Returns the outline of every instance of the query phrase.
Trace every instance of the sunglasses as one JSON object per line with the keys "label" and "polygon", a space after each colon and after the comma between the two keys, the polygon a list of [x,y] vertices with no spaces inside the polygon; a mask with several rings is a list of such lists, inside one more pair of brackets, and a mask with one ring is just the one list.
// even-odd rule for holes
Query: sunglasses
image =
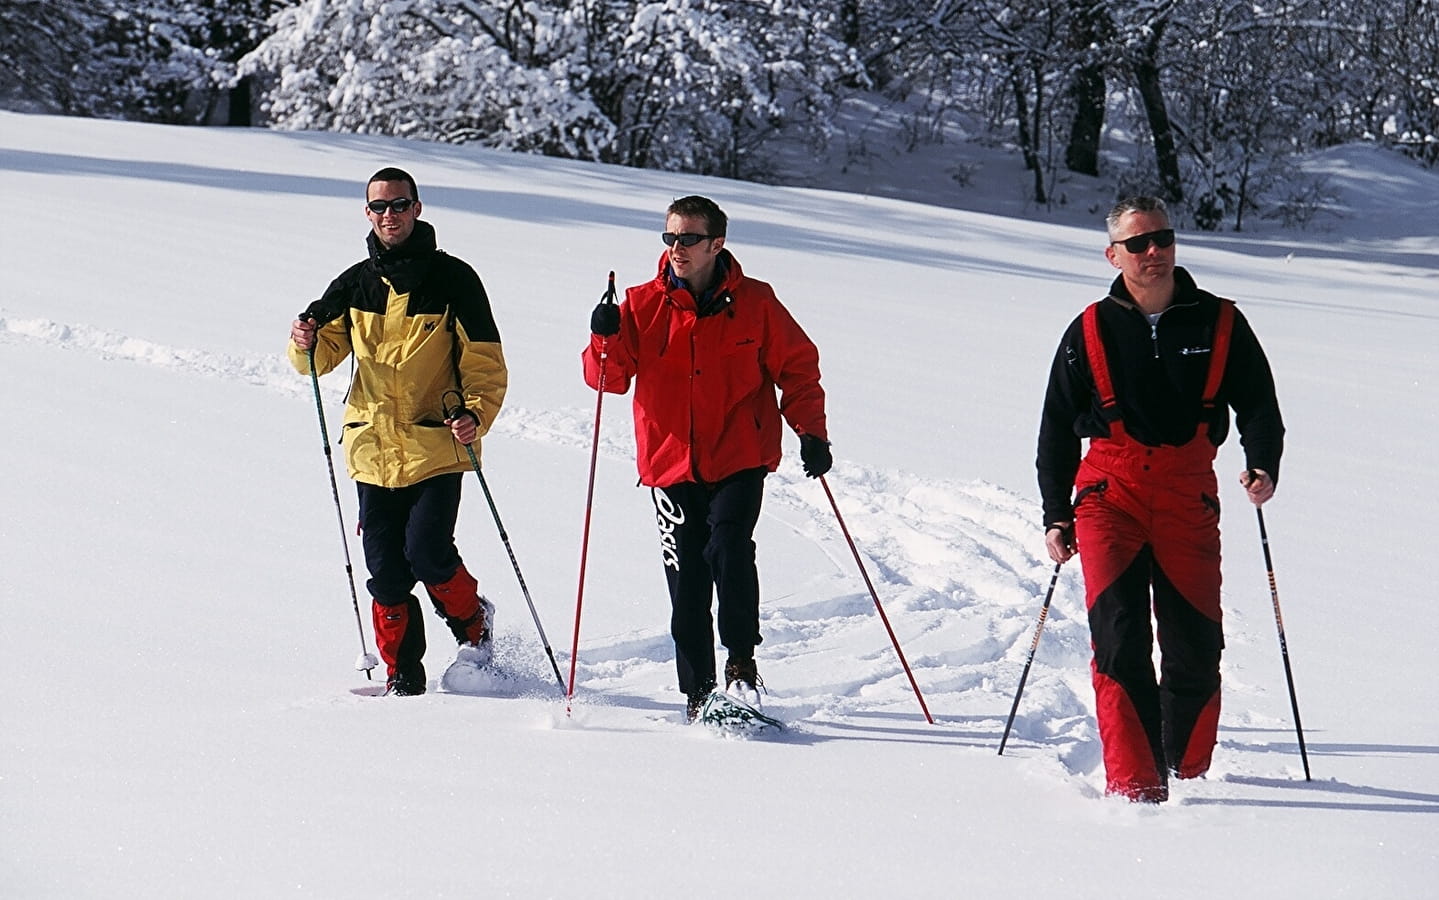
{"label": "sunglasses", "polygon": [[1138,235],[1122,240],[1110,242],[1111,246],[1115,244],[1122,244],[1129,253],[1137,255],[1147,251],[1151,243],[1162,250],[1173,245],[1175,241],[1175,233],[1173,229],[1164,229]]}
{"label": "sunglasses", "polygon": [[369,201],[366,205],[368,210],[378,215],[382,215],[391,210],[397,214],[402,214],[409,210],[417,201],[402,197],[386,201],[379,199]]}
{"label": "sunglasses", "polygon": [[685,233],[677,234],[669,232],[665,232],[660,236],[666,246],[673,246],[677,243],[685,247],[691,247],[703,240],[711,239],[716,236],[691,233]]}

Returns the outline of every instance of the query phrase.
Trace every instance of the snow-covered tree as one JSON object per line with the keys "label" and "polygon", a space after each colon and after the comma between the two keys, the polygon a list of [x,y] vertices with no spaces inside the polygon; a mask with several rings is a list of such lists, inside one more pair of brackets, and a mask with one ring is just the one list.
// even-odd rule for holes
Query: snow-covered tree
{"label": "snow-covered tree", "polygon": [[0,39],[6,49],[0,56],[0,96],[57,112],[181,123],[201,121],[227,65],[258,40],[256,29],[278,0],[0,0]]}
{"label": "snow-covered tree", "polygon": [[240,63],[240,73],[257,76],[265,91],[262,107],[276,127],[391,134],[458,143],[479,142],[491,147],[595,159],[609,140],[613,128],[586,95],[584,7],[543,3],[439,2],[420,0],[306,0],[276,15],[270,36]]}
{"label": "snow-covered tree", "polygon": [[785,127],[819,142],[828,138],[829,113],[838,99],[842,82],[860,75],[860,66],[854,52],[831,34],[838,28],[835,16],[819,7],[783,0],[663,0],[656,2],[591,4],[609,25],[590,86],[594,97],[617,129],[605,158],[622,164],[744,177],[763,177],[766,162],[755,154],[765,138]]}
{"label": "snow-covered tree", "polygon": [[264,108],[276,126],[394,134],[650,167],[751,176],[754,147],[776,128],[798,124],[822,135],[838,80],[858,70],[847,48],[826,35],[829,19],[783,0],[515,0],[308,0],[277,15],[271,35],[239,68],[268,82]]}
{"label": "snow-covered tree", "polygon": [[1369,56],[1382,91],[1379,100],[1386,111],[1381,121],[1372,122],[1375,132],[1431,166],[1439,165],[1439,3],[1434,0],[1389,0],[1370,6],[1360,6],[1358,13],[1370,46],[1377,49]]}
{"label": "snow-covered tree", "polygon": [[103,12],[83,0],[0,0],[0,73],[0,97],[12,103],[29,104],[38,108],[70,113],[85,112],[89,89],[83,66],[93,47],[93,36],[106,20]]}

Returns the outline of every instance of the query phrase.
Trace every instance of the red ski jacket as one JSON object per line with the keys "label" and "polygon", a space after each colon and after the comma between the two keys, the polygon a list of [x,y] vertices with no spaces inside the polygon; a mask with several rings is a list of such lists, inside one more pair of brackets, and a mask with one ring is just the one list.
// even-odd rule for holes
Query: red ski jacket
{"label": "red ski jacket", "polygon": [[781,415],[796,432],[828,440],[817,348],[775,296],[770,284],[744,276],[739,263],[724,249],[717,263],[725,274],[700,311],[690,290],[671,277],[663,254],[654,280],[628,289],[620,308],[620,331],[606,340],[594,334],[582,355],[585,379],[591,388],[599,388],[602,345],[606,350],[603,390],[608,393],[625,394],[634,380],[633,412],[640,483],[662,488],[682,482],[715,483],[739,471],[762,466],[774,472],[781,458]]}

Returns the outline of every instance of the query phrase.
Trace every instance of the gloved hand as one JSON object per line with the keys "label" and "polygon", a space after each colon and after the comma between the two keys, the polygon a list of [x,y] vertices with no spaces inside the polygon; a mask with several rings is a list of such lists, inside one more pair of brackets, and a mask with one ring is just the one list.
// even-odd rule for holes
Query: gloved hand
{"label": "gloved hand", "polygon": [[800,450],[804,474],[812,478],[817,478],[827,473],[834,464],[829,442],[809,434],[801,434],[800,438]]}
{"label": "gloved hand", "polygon": [[620,331],[620,317],[619,308],[616,304],[608,302],[600,302],[592,312],[590,326],[593,334],[603,337],[613,336]]}

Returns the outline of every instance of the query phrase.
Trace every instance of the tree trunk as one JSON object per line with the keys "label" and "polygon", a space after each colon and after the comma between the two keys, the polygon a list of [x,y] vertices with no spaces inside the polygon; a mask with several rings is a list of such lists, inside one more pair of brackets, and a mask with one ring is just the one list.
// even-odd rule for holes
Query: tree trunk
{"label": "tree trunk", "polygon": [[1152,134],[1162,196],[1168,202],[1177,203],[1183,200],[1183,191],[1175,140],[1160,82],[1157,58],[1160,39],[1164,29],[1164,22],[1154,26],[1152,39],[1146,43],[1141,55],[1131,62],[1131,67]]}
{"label": "tree trunk", "polygon": [[1010,71],[1011,86],[1015,97],[1019,140],[1025,165],[1034,173],[1035,201],[1039,204],[1047,204],[1042,165],[1038,153],[1037,136],[1033,134],[1030,124],[1030,111],[1025,82],[1019,67],[1015,64]]}
{"label": "tree trunk", "polygon": [[1073,110],[1070,133],[1065,152],[1065,165],[1071,171],[1096,177],[1099,173],[1099,148],[1106,108],[1106,85],[1103,56],[1094,49],[1105,46],[1107,30],[1104,9],[1096,0],[1074,0],[1071,4],[1071,29],[1068,39],[1069,46],[1079,64],[1069,89]]}
{"label": "tree trunk", "polygon": [[1102,67],[1097,65],[1086,65],[1078,71],[1071,89],[1071,95],[1074,106],[1074,115],[1065,154],[1065,164],[1070,171],[1093,176],[1099,175],[1099,145],[1104,121],[1106,84]]}

